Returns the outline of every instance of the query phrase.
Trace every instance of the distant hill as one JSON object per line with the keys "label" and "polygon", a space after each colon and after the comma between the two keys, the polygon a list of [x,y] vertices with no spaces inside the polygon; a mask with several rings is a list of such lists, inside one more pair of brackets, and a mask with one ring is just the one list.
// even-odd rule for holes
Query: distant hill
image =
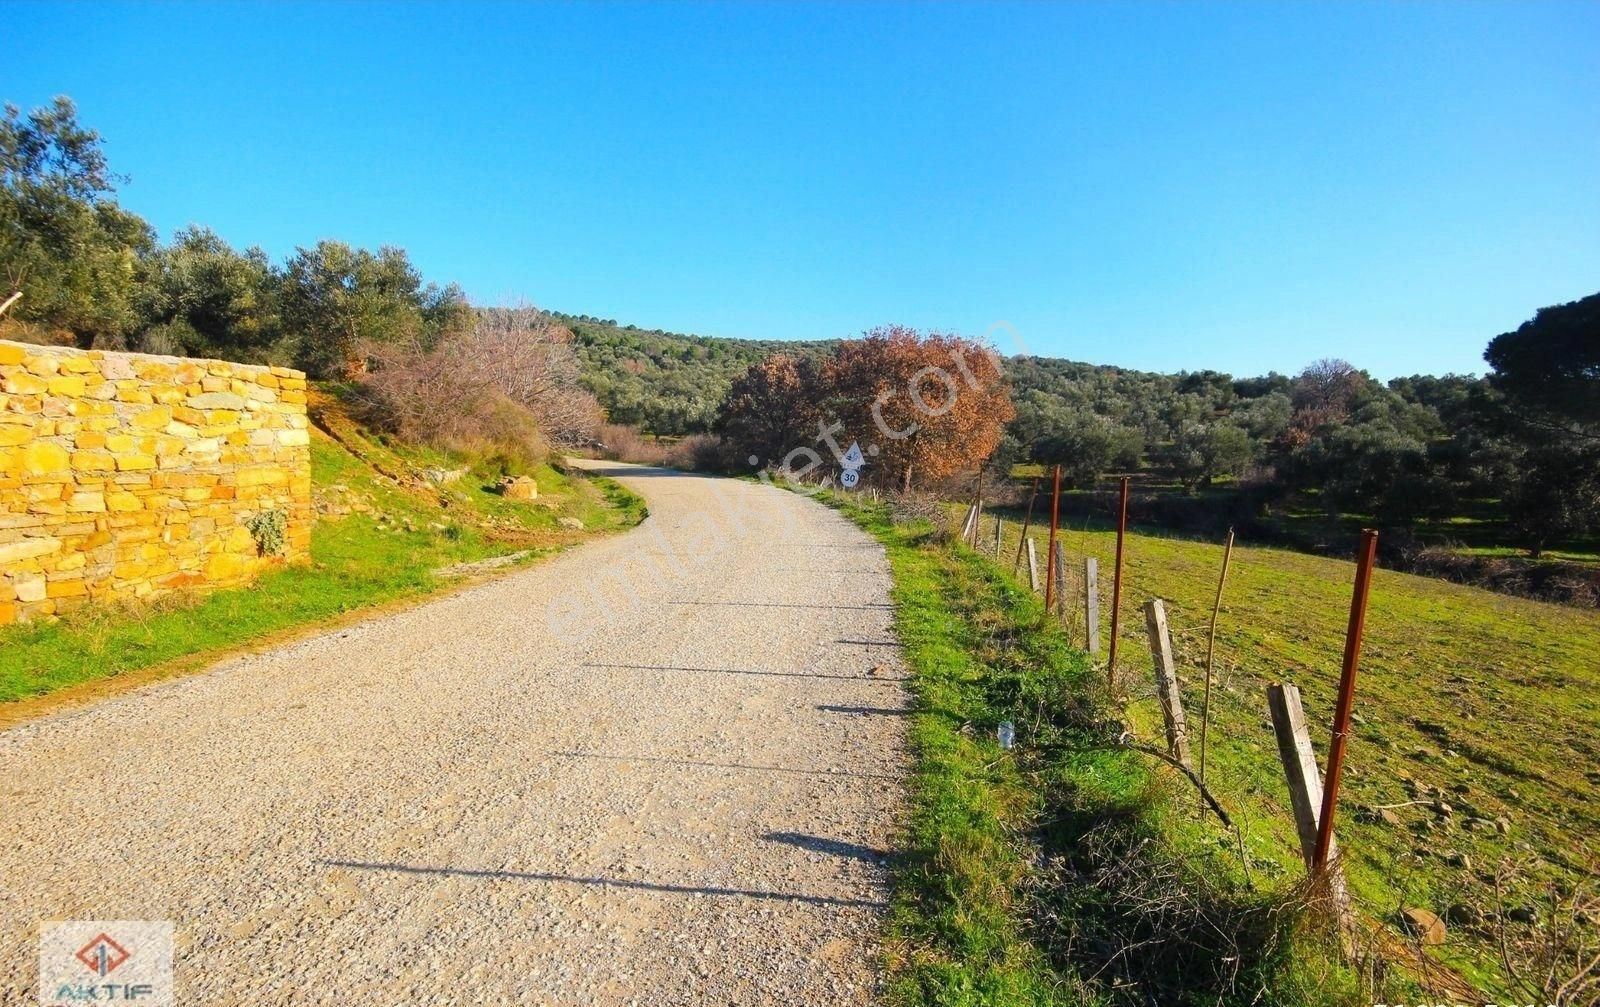
{"label": "distant hill", "polygon": [[752,364],[775,352],[815,356],[825,355],[838,340],[792,341],[731,339],[675,333],[620,324],[614,320],[550,312],[573,331],[584,383],[596,396],[612,422],[635,425],[655,434],[676,435],[708,431],[721,401],[735,377]]}

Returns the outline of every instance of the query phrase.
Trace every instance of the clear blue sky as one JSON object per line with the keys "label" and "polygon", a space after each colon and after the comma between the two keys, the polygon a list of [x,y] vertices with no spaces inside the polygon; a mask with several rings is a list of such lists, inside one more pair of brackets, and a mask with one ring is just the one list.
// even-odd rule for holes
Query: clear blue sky
{"label": "clear blue sky", "polygon": [[6,6],[0,96],[28,107],[65,92],[104,136],[114,169],[131,176],[121,200],[164,232],[195,221],[278,257],[322,237],[405,246],[430,279],[458,281],[479,302],[517,300],[679,331],[746,337],[837,337],[890,321],[981,334],[1001,319],[1015,326],[1030,352],[1151,369],[1294,370],[1315,357],[1338,354],[1378,375],[1480,371],[1483,344],[1543,306],[1600,291],[1600,4],[1451,4],[673,5]]}

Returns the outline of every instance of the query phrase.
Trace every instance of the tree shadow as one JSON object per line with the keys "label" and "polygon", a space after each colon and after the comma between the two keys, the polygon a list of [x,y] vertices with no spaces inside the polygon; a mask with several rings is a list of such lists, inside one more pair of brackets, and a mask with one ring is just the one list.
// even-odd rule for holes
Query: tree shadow
{"label": "tree shadow", "polygon": [[558,751],[549,754],[565,758],[578,758],[627,762],[644,762],[696,768],[710,768],[840,778],[872,779],[898,781],[901,777],[891,774],[851,771],[847,770],[826,770],[773,766],[766,766],[738,763],[722,763],[698,760],[626,754],[614,754],[579,751]]}
{"label": "tree shadow", "polygon": [[789,845],[808,850],[848,859],[853,859],[873,864],[880,864],[890,856],[889,852],[860,844],[802,833],[788,832],[768,832],[761,837],[767,841]]}
{"label": "tree shadow", "polygon": [[488,880],[525,881],[616,888],[670,894],[730,897],[757,900],[786,902],[820,906],[883,909],[888,907],[881,901],[729,887],[683,885],[599,876],[583,876],[544,872],[528,872],[492,869],[482,869],[346,860],[323,859],[316,862],[325,866],[381,872],[477,878]]}
{"label": "tree shadow", "polygon": [[817,704],[815,708],[820,711],[844,714],[861,715],[896,716],[910,716],[914,711],[902,708],[890,708],[828,704]]}

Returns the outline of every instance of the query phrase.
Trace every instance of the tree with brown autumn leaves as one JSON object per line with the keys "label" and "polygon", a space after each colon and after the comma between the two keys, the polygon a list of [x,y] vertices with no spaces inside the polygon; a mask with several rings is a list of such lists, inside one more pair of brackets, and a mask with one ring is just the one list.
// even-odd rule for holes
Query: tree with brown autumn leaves
{"label": "tree with brown autumn leaves", "polygon": [[980,342],[951,334],[921,332],[902,326],[886,326],[868,332],[860,339],[841,342],[812,375],[805,363],[779,355],[751,366],[724,402],[718,428],[737,451],[780,462],[791,452],[832,440],[832,447],[858,441],[869,458],[864,474],[870,481],[907,488],[978,468],[993,453],[1015,412],[997,353]]}

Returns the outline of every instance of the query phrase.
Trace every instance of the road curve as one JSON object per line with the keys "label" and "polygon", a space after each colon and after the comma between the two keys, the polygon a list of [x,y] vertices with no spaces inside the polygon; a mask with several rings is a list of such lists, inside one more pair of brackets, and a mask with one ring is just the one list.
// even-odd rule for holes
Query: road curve
{"label": "road curve", "polygon": [[829,509],[775,487],[590,461],[646,496],[651,515],[639,529],[411,609],[0,732],[0,1003],[32,1002],[39,923],[56,919],[175,920],[179,1004],[834,1004],[870,1002],[879,970],[875,937],[887,897],[884,861],[904,775],[902,666],[892,636],[888,569],[881,547]]}

